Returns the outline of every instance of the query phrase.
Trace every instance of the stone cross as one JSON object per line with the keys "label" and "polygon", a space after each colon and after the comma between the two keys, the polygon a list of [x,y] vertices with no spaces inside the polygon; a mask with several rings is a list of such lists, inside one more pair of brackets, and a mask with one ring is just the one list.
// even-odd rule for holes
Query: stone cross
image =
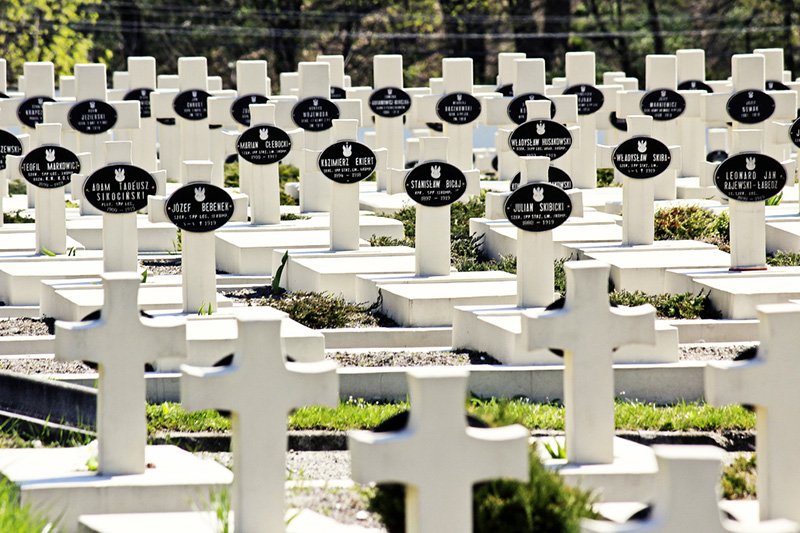
{"label": "stone cross", "polygon": [[[375,148],[385,148],[387,152],[387,169],[405,169],[404,138],[405,128],[404,124],[405,114],[394,117],[385,117],[374,115],[375,123]],[[398,54],[385,55],[381,54],[373,56],[374,87],[378,90],[389,87],[403,89],[403,56]],[[403,192],[403,184],[401,180],[391,180],[394,173],[381,170],[376,175],[378,191],[386,190],[388,194],[393,194]]]}
{"label": "stone cross", "polygon": [[224,409],[231,412],[231,426],[234,478],[232,490],[232,501],[237,531],[283,531],[285,527],[286,432],[287,416],[293,409],[312,404],[334,407],[338,404],[338,382],[335,362],[329,360],[316,362],[286,362],[280,324],[286,314],[267,308],[250,308],[248,315],[237,315],[238,334],[232,364],[219,368],[203,368],[181,365],[181,397],[184,407],[189,410],[208,409]]}
{"label": "stone cross", "polygon": [[[32,133],[36,123],[44,122],[43,115],[43,105],[45,101],[54,101],[55,95],[54,72],[54,65],[50,62],[25,62],[23,66],[23,76],[20,83],[21,94],[15,98],[0,99],[0,127],[21,127],[23,133]],[[21,109],[20,105],[31,99],[37,99],[44,98],[42,102],[32,106],[26,106]],[[21,120],[20,113],[25,115],[25,120]]]}
{"label": "stone cross", "polygon": [[153,319],[141,317],[137,302],[140,277],[136,272],[103,273],[104,303],[100,319],[84,322],[57,322],[55,334],[55,357],[61,361],[88,360],[98,363],[97,403],[98,473],[105,475],[142,474],[145,470],[145,448],[147,433],[145,412],[146,394],[144,364],[166,357],[186,357],[185,324],[165,318]]}
{"label": "stone cross", "polygon": [[[251,95],[259,96],[267,98],[271,95],[270,80],[268,76],[268,66],[266,61],[258,60],[239,60],[236,64],[236,73],[237,93],[239,98]],[[251,191],[252,175],[255,166],[246,162],[242,164],[243,159],[239,158],[239,190],[249,196]],[[240,133],[247,128],[234,119],[232,123]],[[254,103],[250,107],[252,114],[252,106],[260,104]],[[274,115],[270,122],[275,123]],[[232,118],[229,107],[228,115]]]}
{"label": "stone cross", "polygon": [[502,52],[498,54],[498,74],[496,79],[497,91],[504,95],[510,92],[513,96],[514,92],[513,86],[516,76],[516,61],[526,59],[526,54],[518,52]]}
{"label": "stone cross", "polygon": [[167,172],[167,177],[174,181],[180,181],[181,167],[182,167],[180,147],[180,133],[172,106],[172,102],[177,94],[179,87],[179,79],[177,75],[157,75],[157,91],[150,94],[151,112],[157,123],[158,148],[159,168]]}
{"label": "stone cross", "polygon": [[[450,205],[435,207],[416,204],[415,227],[420,229],[416,232],[415,245],[415,276],[448,276],[451,268],[450,249],[451,242],[450,237]],[[440,159],[441,155],[447,153],[447,147],[450,141],[448,137],[421,137],[420,142],[420,162]]]}
{"label": "stone cross", "polygon": [[528,481],[528,430],[518,425],[490,429],[467,427],[464,404],[469,371],[459,368],[411,368],[407,373],[411,409],[407,426],[400,431],[385,433],[362,431],[351,432],[348,441],[351,458],[352,477],[357,483],[379,482],[402,483],[406,485],[406,530],[421,533],[432,533],[448,531],[472,532],[473,484],[498,477]]}
{"label": "stone cross", "polygon": [[[127,63],[129,76],[128,97],[133,99],[134,91],[140,91],[140,98],[146,98],[148,103],[146,109],[141,105],[140,110],[140,128],[130,132],[130,139],[133,143],[133,149],[132,158],[133,164],[152,173],[159,170],[157,155],[157,123],[150,107],[150,91],[155,90],[157,86],[156,67],[155,57],[129,57]],[[145,92],[146,96],[141,96],[141,91]]]}
{"label": "stone cross", "polygon": [[800,474],[800,457],[797,453],[797,443],[800,436],[800,427],[796,422],[798,389],[794,383],[800,369],[800,360],[796,356],[800,335],[797,325],[800,318],[800,306],[792,303],[757,306],[760,343],[756,357],[747,361],[709,363],[705,373],[705,393],[707,401],[714,405],[743,404],[755,406],[756,415],[756,451],[758,458],[757,489],[761,519],[787,518],[800,522],[797,479]]}
{"label": "stone cross", "polygon": [[91,134],[80,132],[71,125],[68,119],[69,112],[78,105],[87,100],[105,102],[109,104],[117,114],[117,120],[112,129],[121,129],[134,130],[140,127],[139,101],[128,101],[108,102],[106,80],[106,65],[99,64],[79,64],[74,66],[76,92],[75,97],[76,103],[68,102],[46,103],[44,107],[44,117],[47,122],[62,124],[65,132],[72,132],[77,138],[77,151],[86,152],[93,154],[92,160],[93,168],[89,169],[82,169],[82,173],[87,174],[91,171],[105,165],[103,158],[105,152],[104,143],[112,139],[110,130],[101,133]]}
{"label": "stone cross", "polygon": [[[66,216],[66,210],[64,196],[65,186],[54,188],[47,188],[37,187],[27,183],[29,194],[32,190],[35,197],[36,213],[35,221],[36,249],[37,253],[42,253],[46,250],[60,255],[67,253]],[[31,149],[48,146],[61,146],[61,134],[62,128],[60,124],[38,123],[32,135]],[[24,158],[23,156],[7,156],[7,166],[11,170],[13,178],[21,177],[20,164]]]}
{"label": "stone cross", "polygon": [[721,533],[790,533],[798,531],[798,524],[785,520],[745,524],[721,517],[717,493],[723,458],[722,450],[714,446],[656,445],[654,449],[658,466],[656,481],[656,494],[651,515],[648,519],[620,524],[607,521],[583,520],[580,528],[583,533],[676,533],[686,532]]}
{"label": "stone cross", "polygon": [[349,76],[345,75],[344,64],[344,56],[340,55],[326,54],[319,54],[315,57],[317,62],[325,63],[329,65],[330,83],[331,85],[330,98],[335,99],[344,99],[344,91],[350,84]]}
{"label": "stone cross", "polygon": [[[583,114],[578,117],[578,124],[580,128],[579,144],[582,148],[582,154],[577,163],[576,171],[571,177],[576,188],[596,188],[596,179],[597,113]],[[567,88],[579,85],[587,85],[594,86],[596,82],[595,52],[567,52],[565,56],[565,68]]]}
{"label": "stone cross", "polygon": [[522,334],[527,337],[529,350],[556,348],[564,351],[564,383],[565,429],[567,441],[567,458],[569,463],[608,464],[614,461],[614,384],[613,353],[619,347],[631,344],[655,344],[655,309],[650,305],[614,308],[609,307],[608,290],[609,266],[596,261],[566,262],[567,292],[563,309],[549,311],[525,311]]}

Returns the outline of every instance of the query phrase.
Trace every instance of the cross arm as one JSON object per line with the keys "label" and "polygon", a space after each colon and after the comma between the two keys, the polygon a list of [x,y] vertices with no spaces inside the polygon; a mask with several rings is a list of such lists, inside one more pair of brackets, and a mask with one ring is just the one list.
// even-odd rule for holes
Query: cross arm
{"label": "cross arm", "polygon": [[118,116],[114,129],[137,129],[141,127],[140,108],[140,104],[138,100],[124,100],[122,101],[110,102],[110,106],[111,104],[117,112]]}
{"label": "cross arm", "polygon": [[754,389],[764,387],[768,376],[765,362],[756,358],[747,361],[735,362],[711,362],[706,368],[704,374],[704,389],[707,402],[717,406],[732,404],[749,404],[754,405],[763,403],[764,398],[760,397]]}
{"label": "cross arm", "polygon": [[43,105],[43,118],[45,123],[50,123],[67,124],[69,112],[75,102],[48,102]]}
{"label": "cross arm", "polygon": [[656,341],[655,327],[656,311],[653,306],[648,304],[632,307],[618,307],[608,309],[614,318],[612,322],[613,327],[608,328],[611,336],[614,349],[630,344],[641,344],[654,345]]}
{"label": "cross arm", "polygon": [[343,99],[341,100],[336,100],[335,102],[339,109],[340,113],[340,119],[353,119],[358,120],[360,125],[362,124],[362,104],[360,100],[356,99]]}
{"label": "cross arm", "polygon": [[518,424],[495,428],[477,428],[467,427],[466,432],[471,441],[474,457],[481,458],[471,463],[470,468],[474,474],[474,482],[500,478],[513,479],[525,482],[529,479],[529,461],[528,442],[531,434],[526,428]]}
{"label": "cross arm", "polygon": [[174,118],[177,116],[173,107],[173,101],[179,92],[175,89],[160,89],[150,93],[151,109],[151,113],[154,118]]}
{"label": "cross arm", "polygon": [[312,362],[289,362],[285,363],[291,381],[296,385],[288,388],[291,392],[288,399],[291,403],[290,409],[306,405],[322,405],[330,407],[337,407],[339,398],[337,367],[336,361],[327,360]]}
{"label": "cross arm", "polygon": [[156,319],[140,317],[140,337],[142,344],[142,351],[145,362],[149,362],[164,358],[185,358],[187,354],[186,339],[186,324],[184,320],[161,317]]}
{"label": "cross arm", "polygon": [[351,474],[354,481],[363,484],[374,482],[412,483],[409,471],[409,463],[415,460],[414,454],[421,450],[408,446],[412,444],[413,434],[408,429],[399,432],[379,433],[368,431],[351,431],[348,436],[348,447],[351,457]]}
{"label": "cross arm", "polygon": [[23,100],[23,98],[12,98],[8,99],[0,99],[0,123],[4,127],[17,126],[21,124],[17,115],[17,109]]}
{"label": "cross arm", "polygon": [[239,375],[239,366],[234,364],[224,367],[198,367],[184,364],[180,366],[181,373],[180,380],[180,397],[184,408],[190,411],[209,409],[223,409],[238,411],[239,407],[233,399],[241,397],[241,390],[242,384]]}
{"label": "cross arm", "polygon": [[230,109],[235,99],[235,95],[226,95],[222,96],[212,96],[207,99],[208,107],[208,116],[210,124],[219,124],[225,126],[231,126],[235,124],[230,112]]}
{"label": "cross arm", "polygon": [[57,321],[55,325],[55,340],[54,347],[55,359],[61,361],[86,360],[101,362],[102,354],[113,348],[113,343],[107,338],[99,337],[95,329],[105,324],[102,319],[97,321],[77,322],[71,322]]}
{"label": "cross arm", "polygon": [[682,147],[678,145],[668,146],[671,157],[670,163],[667,170],[680,170],[682,165]]}

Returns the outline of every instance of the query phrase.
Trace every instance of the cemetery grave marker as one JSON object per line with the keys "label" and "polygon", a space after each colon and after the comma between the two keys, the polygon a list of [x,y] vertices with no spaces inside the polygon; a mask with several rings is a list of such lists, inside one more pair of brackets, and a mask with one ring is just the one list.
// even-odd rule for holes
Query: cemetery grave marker
{"label": "cemetery grave marker", "polygon": [[376,177],[378,191],[385,191],[389,194],[402,193],[402,184],[390,177],[395,174],[388,169],[405,169],[404,141],[405,119],[411,108],[413,98],[404,90],[402,54],[374,55],[373,61],[374,83],[376,88],[369,97],[369,108],[374,113],[375,129],[375,148],[383,148],[387,149],[387,170],[379,169]]}

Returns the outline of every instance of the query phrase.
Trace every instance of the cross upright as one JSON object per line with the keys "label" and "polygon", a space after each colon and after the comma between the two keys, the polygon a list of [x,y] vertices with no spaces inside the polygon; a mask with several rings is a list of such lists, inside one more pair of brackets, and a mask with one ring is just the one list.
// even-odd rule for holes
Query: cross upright
{"label": "cross upright", "polygon": [[[374,114],[375,126],[375,147],[387,150],[387,170],[381,170],[377,172],[377,191],[385,190],[389,194],[403,192],[403,185],[402,180],[392,180],[391,176],[396,175],[388,169],[405,169],[404,138],[405,127],[404,122],[406,113],[396,116],[388,117]],[[403,56],[398,54],[380,54],[373,57],[374,84],[376,91],[384,90],[388,88],[403,90]]]}
{"label": "cross upright", "polygon": [[223,409],[231,411],[233,465],[234,475],[232,500],[237,530],[252,532],[284,531],[286,432],[287,416],[291,410],[308,405],[336,406],[338,402],[338,382],[335,361],[302,362],[286,362],[280,325],[286,314],[272,309],[254,307],[237,316],[238,334],[232,364],[219,368],[203,368],[181,365],[181,397],[184,407],[189,410],[208,409]]}
{"label": "cross upright", "polygon": [[755,406],[756,416],[757,489],[761,519],[786,518],[800,522],[797,479],[800,474],[800,457],[797,453],[797,443],[800,436],[800,427],[797,423],[797,403],[800,399],[795,377],[800,373],[800,359],[796,356],[800,335],[797,325],[800,318],[800,306],[792,303],[757,306],[760,343],[756,357],[745,361],[710,363],[705,372],[705,395],[708,402],[714,405],[743,404]]}
{"label": "cross upright", "polygon": [[0,99],[0,127],[21,127],[23,133],[31,134],[36,124],[44,122],[43,107],[44,103],[54,101],[55,96],[54,65],[50,62],[25,62],[23,66],[23,76],[20,83],[22,94],[14,98]]}
{"label": "cross upright", "polygon": [[331,86],[330,99],[344,99],[346,96],[346,89],[349,85],[349,76],[345,75],[344,64],[344,56],[332,54],[319,54],[315,57],[317,62],[325,63],[329,65],[330,81]]}
{"label": "cross upright", "polygon": [[674,533],[694,531],[706,533],[792,533],[798,531],[797,524],[784,519],[765,522],[744,524],[721,516],[717,494],[717,487],[721,473],[723,450],[713,446],[667,445],[653,446],[658,466],[656,478],[656,495],[651,516],[646,519],[619,524],[608,521],[583,520],[580,529],[584,533]]}
{"label": "cross upright", "polygon": [[130,138],[133,143],[132,163],[152,173],[159,170],[157,155],[157,122],[151,111],[150,94],[157,88],[156,61],[154,57],[129,57],[127,61],[128,73],[128,90],[124,99],[140,98],[140,128],[130,132]]}
{"label": "cross upright", "polygon": [[134,271],[102,274],[104,298],[100,319],[85,322],[56,322],[55,339],[55,357],[61,361],[88,360],[98,363],[97,405],[98,473],[107,475],[142,474],[145,470],[146,419],[145,414],[146,392],[144,364],[166,357],[186,357],[185,323],[165,318],[154,319],[141,317],[137,301],[141,277]]}
{"label": "cross upright", "polygon": [[73,110],[77,110],[82,103],[88,101],[90,105],[100,102],[110,105],[117,117],[112,129],[121,129],[134,130],[140,127],[139,101],[128,101],[108,102],[106,80],[106,66],[102,64],[79,64],[74,66],[76,92],[75,97],[76,102],[68,102],[46,103],[44,107],[44,117],[47,122],[59,122],[66,132],[73,132],[77,137],[77,151],[86,152],[93,154],[92,161],[93,168],[81,170],[86,173],[105,165],[103,158],[105,152],[104,143],[112,139],[110,130],[90,134],[79,130],[70,122],[69,115]]}
{"label": "cross upright", "polygon": [[528,430],[519,425],[491,429],[467,427],[464,404],[469,371],[459,368],[411,368],[407,373],[411,409],[407,426],[399,431],[387,433],[364,431],[351,432],[348,439],[353,480],[359,483],[378,482],[406,484],[406,530],[419,533],[458,532],[472,532],[472,488],[475,483],[496,478],[507,478],[528,481]]}
{"label": "cross upright", "polygon": [[569,463],[606,464],[614,461],[614,386],[613,353],[620,347],[630,344],[655,344],[655,309],[650,305],[614,308],[609,307],[608,291],[609,265],[591,260],[565,263],[567,292],[563,309],[549,311],[526,311],[523,320],[522,335],[528,339],[528,349],[533,350],[558,348],[564,351],[564,384],[565,430],[567,441],[567,459]]}

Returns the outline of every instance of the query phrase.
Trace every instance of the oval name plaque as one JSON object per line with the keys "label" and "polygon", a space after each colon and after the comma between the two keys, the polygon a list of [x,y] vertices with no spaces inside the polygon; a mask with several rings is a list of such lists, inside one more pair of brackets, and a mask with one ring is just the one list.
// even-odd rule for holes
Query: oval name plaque
{"label": "oval name plaque", "polygon": [[323,131],[332,128],[332,121],[339,118],[340,114],[339,108],[329,99],[321,97],[311,97],[300,101],[292,108],[292,119],[297,126],[307,131]]}
{"label": "oval name plaque", "polygon": [[717,167],[714,174],[714,182],[718,189],[726,196],[735,200],[750,202],[756,202],[763,201],[776,195],[783,189],[787,179],[787,174],[780,162],[764,154],[758,153],[739,153],[728,158]]}
{"label": "oval name plaque", "polygon": [[657,121],[662,121],[673,120],[679,117],[685,111],[686,103],[684,97],[675,91],[670,89],[657,89],[648,92],[643,96],[640,102],[640,108],[643,113],[652,117]]}
{"label": "oval name plaque", "polygon": [[72,175],[80,172],[81,165],[77,155],[64,147],[54,145],[38,147],[32,150],[20,161],[20,172],[25,180],[38,188],[51,189],[66,186],[71,182]]}
{"label": "oval name plaque", "polygon": [[53,98],[45,96],[38,96],[36,97],[28,98],[22,101],[17,108],[17,118],[26,126],[33,128],[38,124],[43,122],[43,104],[56,101]]}
{"label": "oval name plaque", "polygon": [[83,101],[77,103],[70,108],[68,115],[68,121],[71,127],[81,133],[91,135],[101,134],[113,128],[117,121],[118,116],[116,109],[105,101],[92,99]]}
{"label": "oval name plaque", "polygon": [[384,87],[373,91],[369,98],[369,107],[375,115],[385,118],[394,118],[403,115],[409,111],[411,107],[411,97],[407,92],[400,88],[396,87]]}
{"label": "oval name plaque", "polygon": [[343,88],[335,86],[330,86],[330,99],[346,99],[346,90]]}
{"label": "oval name plaque", "polygon": [[701,90],[710,93],[714,92],[713,88],[703,81],[699,80],[687,80],[678,84],[677,89],[680,90]]}
{"label": "oval name plaque", "polygon": [[286,157],[290,151],[292,146],[291,138],[285,131],[272,125],[262,125],[249,128],[239,136],[236,147],[237,153],[245,160],[256,165],[264,165],[277,163]]}
{"label": "oval name plaque", "polygon": [[5,169],[7,165],[6,160],[6,156],[11,155],[17,156],[22,154],[22,145],[20,140],[13,134],[5,130],[0,129],[0,170]]}
{"label": "oval name plaque", "polygon": [[165,204],[166,215],[174,225],[185,231],[201,233],[212,231],[220,228],[231,219],[234,209],[234,204],[232,198],[224,189],[208,183],[195,182],[185,185],[174,191]]}
{"label": "oval name plaque", "polygon": [[84,196],[91,205],[105,213],[117,214],[134,213],[146,207],[148,196],[156,194],[157,186],[155,179],[145,170],[139,167],[127,164],[120,164],[107,166],[97,170],[84,181]]}
{"label": "oval name plaque", "polygon": [[656,177],[667,169],[671,162],[671,154],[668,147],[657,139],[650,137],[637,136],[629,139],[619,144],[612,154],[612,161],[615,168],[627,177],[638,179],[646,179]]}
{"label": "oval name plaque", "polygon": [[377,164],[376,157],[373,151],[365,145],[356,141],[340,141],[331,145],[320,153],[317,163],[321,173],[329,179],[340,184],[353,184],[369,177],[375,169]]}
{"label": "oval name plaque", "polygon": [[520,156],[543,156],[553,160],[562,156],[570,149],[573,139],[568,129],[560,123],[550,120],[539,120],[524,123],[516,128],[509,137],[509,146],[513,152]]}
{"label": "oval name plaque", "polygon": [[230,112],[233,119],[238,123],[245,126],[250,126],[251,119],[249,106],[252,104],[265,104],[270,100],[266,96],[258,94],[249,94],[237,98],[231,105]]}
{"label": "oval name plaque", "polygon": [[789,131],[789,135],[792,142],[795,146],[800,147],[800,118],[796,118],[793,122],[790,127]]}
{"label": "oval name plaque", "polygon": [[208,115],[207,99],[209,98],[210,94],[204,90],[195,89],[185,91],[178,94],[173,101],[173,108],[177,115],[185,119],[194,121],[206,119]]}
{"label": "oval name plaque", "polygon": [[[563,170],[553,166],[548,167],[548,182],[564,190],[568,190],[573,189],[574,185],[569,175]],[[521,173],[517,173],[512,179],[510,183],[510,191],[514,191],[518,188],[521,181]]]}
{"label": "oval name plaque", "polygon": [[753,124],[765,121],[774,113],[776,104],[773,98],[764,92],[759,90],[752,89],[740,91],[732,95],[727,101],[726,108],[729,116],[735,121],[746,124]]}
{"label": "oval name plaque", "polygon": [[463,125],[468,124],[474,121],[480,116],[481,110],[481,102],[470,93],[462,92],[454,92],[442,96],[438,101],[436,107],[436,112],[438,117],[445,122],[455,125]]}
{"label": "oval name plaque", "polygon": [[455,166],[445,162],[437,161],[426,161],[416,166],[406,175],[404,184],[407,194],[416,202],[424,206],[435,207],[450,205],[459,199],[466,192],[467,183],[466,178],[462,171]]}
{"label": "oval name plaque", "polygon": [[509,196],[505,202],[504,209],[506,216],[511,223],[518,228],[525,231],[538,232],[553,230],[565,222],[572,213],[572,203],[566,192],[557,186],[547,183],[531,183],[520,187]]}
{"label": "oval name plaque", "polygon": [[140,104],[140,118],[149,118],[152,116],[150,99],[150,95],[153,91],[153,89],[147,88],[138,88],[132,90],[125,94],[122,100],[131,101],[138,101]]}
{"label": "oval name plaque", "polygon": [[586,84],[578,84],[565,89],[562,94],[568,95],[573,94],[577,96],[578,115],[584,115],[593,114],[599,110],[604,105],[604,96],[602,92],[592,85]]}
{"label": "oval name plaque", "polygon": [[538,93],[526,93],[513,98],[507,107],[507,115],[512,122],[519,125],[527,121],[527,113],[526,102],[530,100],[546,100],[551,102],[550,109],[550,116],[551,120],[555,116],[556,110],[555,104],[550,99],[543,95]]}

